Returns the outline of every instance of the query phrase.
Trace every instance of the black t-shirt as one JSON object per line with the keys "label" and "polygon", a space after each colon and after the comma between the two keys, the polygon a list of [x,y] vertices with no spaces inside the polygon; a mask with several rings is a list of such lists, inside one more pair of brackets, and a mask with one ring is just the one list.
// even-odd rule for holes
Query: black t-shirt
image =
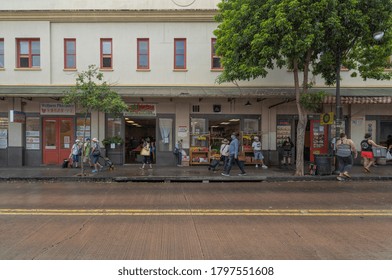
{"label": "black t-shirt", "polygon": [[361,142],[361,150],[364,151],[372,151],[372,145],[368,142],[370,141],[366,139],[362,141]]}

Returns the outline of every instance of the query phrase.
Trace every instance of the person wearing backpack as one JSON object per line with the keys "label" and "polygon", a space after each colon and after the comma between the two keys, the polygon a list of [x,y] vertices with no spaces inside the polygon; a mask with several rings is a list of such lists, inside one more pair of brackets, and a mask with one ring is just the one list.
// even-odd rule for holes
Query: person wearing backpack
{"label": "person wearing backpack", "polygon": [[350,139],[347,138],[345,133],[341,133],[340,135],[340,139],[336,141],[336,153],[338,161],[338,164],[339,174],[337,178],[339,181],[344,180],[345,176],[347,178],[351,178],[351,177],[348,172],[352,167],[353,163],[352,153],[354,156],[354,158],[357,158],[357,153],[354,142]]}
{"label": "person wearing backpack", "polygon": [[374,147],[379,148],[386,148],[377,144],[371,139],[372,137],[371,133],[366,133],[364,137],[365,139],[361,141],[361,156],[363,159],[363,163],[364,171],[367,172],[371,172],[370,167],[375,163],[375,159],[374,157],[372,148]]}
{"label": "person wearing backpack", "polygon": [[71,154],[70,152],[69,158],[73,157],[72,158],[72,162],[73,167],[78,167],[79,160],[81,153],[82,149],[81,151],[80,140],[78,139],[76,139],[74,144],[73,145],[71,149]]}

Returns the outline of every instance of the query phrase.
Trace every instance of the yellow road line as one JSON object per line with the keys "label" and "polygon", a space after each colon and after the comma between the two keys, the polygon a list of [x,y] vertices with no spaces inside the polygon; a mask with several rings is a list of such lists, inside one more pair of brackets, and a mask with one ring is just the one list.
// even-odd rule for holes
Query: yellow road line
{"label": "yellow road line", "polygon": [[392,216],[392,210],[382,209],[0,209],[0,215],[27,215],[54,216],[62,216],[66,215],[75,216]]}

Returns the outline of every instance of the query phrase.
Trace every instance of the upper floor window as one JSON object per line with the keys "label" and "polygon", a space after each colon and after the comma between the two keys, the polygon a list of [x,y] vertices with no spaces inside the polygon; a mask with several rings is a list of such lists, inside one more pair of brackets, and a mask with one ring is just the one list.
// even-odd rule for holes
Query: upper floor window
{"label": "upper floor window", "polygon": [[76,69],[76,39],[64,39],[64,68],[67,69]]}
{"label": "upper floor window", "polygon": [[174,39],[174,69],[186,69],[186,39]]}
{"label": "upper floor window", "polygon": [[4,39],[0,38],[0,68],[4,68]]}
{"label": "upper floor window", "polygon": [[113,62],[112,43],[112,39],[101,39],[101,50],[100,54],[101,54],[100,64],[100,68],[103,69],[112,69],[113,67]]}
{"label": "upper floor window", "polygon": [[17,68],[36,68],[40,67],[40,39],[17,39]]}
{"label": "upper floor window", "polygon": [[216,55],[216,38],[212,38],[211,41],[211,69],[222,69],[221,63],[221,59],[220,57]]}
{"label": "upper floor window", "polygon": [[149,69],[149,39],[143,39],[139,38],[138,40],[137,38],[137,69]]}

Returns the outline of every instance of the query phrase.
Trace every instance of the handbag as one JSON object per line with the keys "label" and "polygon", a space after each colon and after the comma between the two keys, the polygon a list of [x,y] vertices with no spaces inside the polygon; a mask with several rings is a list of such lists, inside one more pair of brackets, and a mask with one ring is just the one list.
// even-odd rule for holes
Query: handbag
{"label": "handbag", "polygon": [[150,151],[147,147],[143,147],[141,150],[140,154],[144,156],[149,156],[150,155]]}
{"label": "handbag", "polygon": [[244,155],[238,155],[238,160],[241,161],[246,161],[246,156]]}
{"label": "handbag", "polygon": [[386,160],[392,160],[392,155],[391,151],[388,151],[386,155]]}

